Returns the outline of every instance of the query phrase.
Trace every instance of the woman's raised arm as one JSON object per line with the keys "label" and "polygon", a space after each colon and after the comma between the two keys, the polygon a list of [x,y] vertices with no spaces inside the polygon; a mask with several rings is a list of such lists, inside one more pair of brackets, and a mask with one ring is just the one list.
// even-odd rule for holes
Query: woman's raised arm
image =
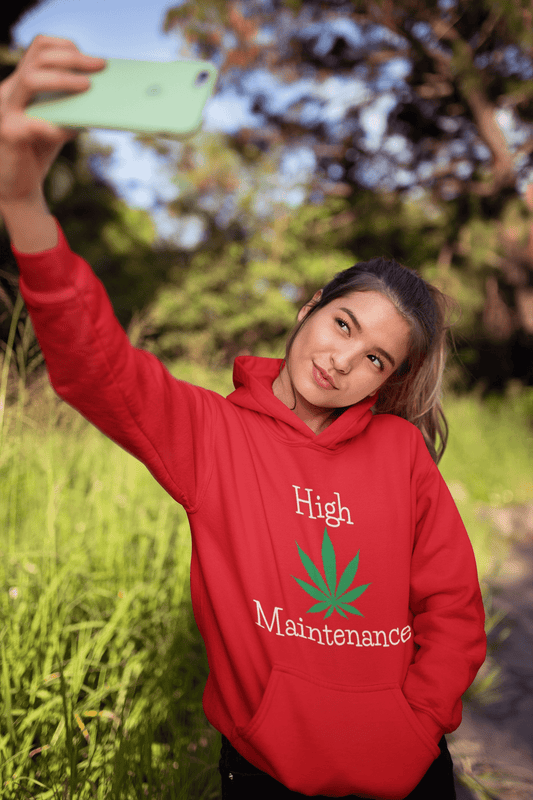
{"label": "woman's raised arm", "polygon": [[62,91],[80,92],[90,86],[88,75],[104,66],[106,61],[83,55],[71,41],[40,36],[35,39],[13,74],[0,85],[0,214],[4,217],[20,270],[20,287],[46,362],[50,380],[58,395],[114,440],[145,463],[157,480],[186,508],[194,507],[211,467],[211,446],[209,435],[216,412],[216,396],[175,380],[154,355],[134,348],[116,319],[104,287],[84,260],[71,251],[53,216],[47,210],[42,187],[49,168],[72,133],[26,116],[23,110],[39,92]]}
{"label": "woman's raised arm", "polygon": [[57,227],[46,206],[43,191],[44,179],[61,149],[74,134],[44,121],[30,118],[23,113],[36,95],[42,92],[82,92],[90,87],[89,74],[103,69],[106,60],[82,54],[71,41],[53,37],[37,36],[12,74],[0,84],[0,214],[3,218],[12,242],[17,250],[27,253],[39,252],[54,247],[57,242]]}

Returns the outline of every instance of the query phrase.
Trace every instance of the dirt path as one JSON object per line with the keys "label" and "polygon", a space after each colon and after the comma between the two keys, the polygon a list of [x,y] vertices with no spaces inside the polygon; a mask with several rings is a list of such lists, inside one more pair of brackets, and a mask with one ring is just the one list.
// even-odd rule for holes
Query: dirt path
{"label": "dirt path", "polygon": [[[509,634],[493,655],[503,672],[498,699],[483,707],[471,706],[465,711],[463,722],[457,732],[448,738],[457,769],[489,791],[485,796],[499,800],[533,800],[533,504],[510,509],[497,509],[490,512],[492,522],[499,531],[512,538],[512,550],[500,574],[490,582],[495,592],[494,606],[507,614],[501,626],[509,630]],[[469,800],[475,797],[484,797],[467,790],[458,783],[458,800]]]}

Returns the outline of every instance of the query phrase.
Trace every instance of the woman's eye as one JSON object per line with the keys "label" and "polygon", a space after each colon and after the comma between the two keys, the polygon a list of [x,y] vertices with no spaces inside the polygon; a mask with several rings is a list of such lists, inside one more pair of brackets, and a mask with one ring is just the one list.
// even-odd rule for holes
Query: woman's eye
{"label": "woman's eye", "polygon": [[341,318],[336,318],[336,321],[339,326],[343,331],[350,332],[350,330],[349,326],[347,322]]}
{"label": "woman's eye", "polygon": [[377,365],[381,371],[384,369],[384,365],[380,358],[374,355],[369,355],[369,359],[373,362],[372,363]]}

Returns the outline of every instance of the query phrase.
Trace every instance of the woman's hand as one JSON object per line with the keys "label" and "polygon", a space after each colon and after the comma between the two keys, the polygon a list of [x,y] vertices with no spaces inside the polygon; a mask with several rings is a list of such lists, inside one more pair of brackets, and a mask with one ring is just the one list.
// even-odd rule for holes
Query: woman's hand
{"label": "woman's hand", "polygon": [[43,188],[44,180],[52,164],[65,143],[75,135],[70,131],[25,115],[24,110],[40,92],[83,92],[90,87],[89,75],[104,68],[106,63],[104,59],[82,54],[70,40],[37,35],[12,74],[0,84],[0,213],[3,217],[14,245],[24,252],[35,252],[53,247],[57,238],[54,220],[48,214],[44,199]]}
{"label": "woman's hand", "polygon": [[37,36],[12,74],[0,84],[0,210],[4,204],[17,203],[39,197],[46,174],[60,150],[73,134],[43,121],[27,117],[23,112],[39,92],[81,92],[89,88],[90,82],[87,74],[100,70],[105,66],[105,60],[82,54],[74,44],[68,40],[43,36]]}

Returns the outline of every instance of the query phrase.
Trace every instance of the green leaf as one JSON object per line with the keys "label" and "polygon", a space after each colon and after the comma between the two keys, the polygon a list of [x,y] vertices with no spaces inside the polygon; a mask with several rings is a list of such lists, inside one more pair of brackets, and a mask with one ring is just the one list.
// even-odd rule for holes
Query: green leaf
{"label": "green leaf", "polygon": [[338,585],[336,594],[339,598],[349,588],[355,577],[358,568],[359,560],[359,550],[355,557],[349,562],[342,575]]}
{"label": "green leaf", "polygon": [[334,609],[336,610],[338,614],[345,618],[346,618],[346,614],[341,610],[341,604],[338,604],[338,603],[334,605]]}
{"label": "green leaf", "polygon": [[335,599],[344,603],[350,603],[357,598],[367,589],[370,584],[366,584],[355,588],[352,590]]}
{"label": "green leaf", "polygon": [[312,581],[322,590],[325,596],[329,596],[330,593],[322,576],[318,569],[304,551],[300,547],[297,542],[296,542],[300,557],[303,565]]}
{"label": "green leaf", "polygon": [[316,604],[309,608],[306,613],[315,613],[326,610],[330,606],[332,605],[330,600],[328,600]]}
{"label": "green leaf", "polygon": [[336,587],[336,558],[334,548],[328,533],[327,528],[325,528],[322,546],[322,561],[325,575],[331,596],[334,596]]}
{"label": "green leaf", "polygon": [[292,576],[303,589],[313,597],[319,600],[323,600],[325,596],[328,599],[328,606],[332,601],[329,595],[325,593],[308,583],[294,576]]}
{"label": "green leaf", "polygon": [[346,611],[350,613],[355,615],[364,616],[358,609],[353,606],[352,606],[347,603],[343,603],[341,602],[337,605],[342,608]]}

